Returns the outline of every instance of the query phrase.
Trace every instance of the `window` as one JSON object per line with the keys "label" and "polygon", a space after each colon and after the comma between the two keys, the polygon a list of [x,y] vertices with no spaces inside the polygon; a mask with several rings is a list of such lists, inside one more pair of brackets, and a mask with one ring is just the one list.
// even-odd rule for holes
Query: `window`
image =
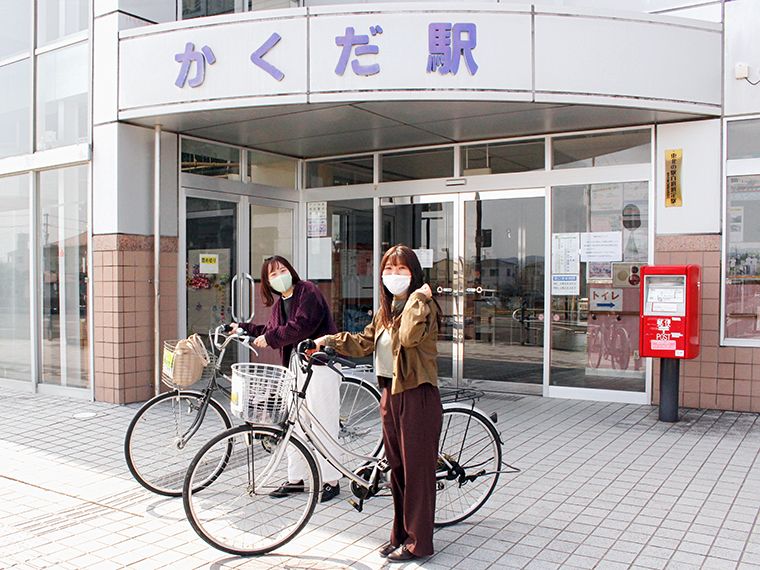
{"label": "window", "polygon": [[299,0],[182,0],[182,19],[188,19],[215,15],[242,12],[288,8],[301,6]]}
{"label": "window", "polygon": [[87,29],[89,16],[89,0],[38,0],[37,41],[39,47],[61,39]]}
{"label": "window", "polygon": [[4,292],[0,296],[0,312],[4,324],[0,328],[0,341],[5,348],[0,367],[0,377],[30,382],[31,378],[32,338],[30,327],[30,311],[31,307],[30,286],[30,222],[29,175],[0,178],[0,268],[0,289]]}
{"label": "window", "polygon": [[648,128],[640,130],[624,131],[619,132],[554,138],[552,142],[553,154],[553,169],[560,169],[647,163],[651,162],[651,132]]}
{"label": "window", "polygon": [[78,166],[46,171],[39,174],[39,217],[37,221],[42,258],[40,270],[41,279],[42,335],[42,360],[41,383],[65,386],[85,387],[89,385],[87,286],[88,279],[87,244],[87,213],[88,209],[87,190],[88,166]]}
{"label": "window", "polygon": [[2,18],[0,18],[0,60],[21,54],[31,52],[30,21],[32,2],[25,0],[19,2],[4,2]]}
{"label": "window", "polygon": [[381,182],[387,182],[436,178],[445,178],[453,176],[454,156],[454,148],[450,148],[417,151],[405,153],[382,155]]}
{"label": "window", "polygon": [[240,149],[191,139],[182,139],[181,166],[182,172],[206,176],[240,180]]}
{"label": "window", "polygon": [[334,186],[373,183],[373,167],[374,161],[372,155],[338,160],[307,162],[307,187],[313,188]]}
{"label": "window", "polygon": [[0,158],[27,153],[31,151],[30,117],[31,97],[30,68],[30,58],[12,64],[0,67],[0,83],[3,87],[0,91]]}
{"label": "window", "polygon": [[295,189],[296,185],[296,169],[298,164],[296,160],[260,152],[250,150],[247,151],[248,177],[249,182],[269,185],[281,188]]}
{"label": "window", "polygon": [[83,42],[76,45],[40,55],[38,59],[37,84],[38,97],[37,106],[37,149],[41,150],[89,141],[88,91],[89,57],[88,42]]}
{"label": "window", "polygon": [[755,120],[735,121],[729,122],[727,126],[727,141],[728,159],[760,158],[760,118]]}
{"label": "window", "polygon": [[545,146],[543,140],[527,141],[466,146],[462,148],[462,176],[521,172],[539,170],[543,170],[545,166]]}

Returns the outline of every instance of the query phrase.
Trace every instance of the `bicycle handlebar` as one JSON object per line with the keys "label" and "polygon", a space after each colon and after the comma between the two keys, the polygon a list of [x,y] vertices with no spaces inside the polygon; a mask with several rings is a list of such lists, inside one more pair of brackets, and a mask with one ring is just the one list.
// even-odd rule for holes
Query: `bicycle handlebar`
{"label": "bicycle handlebar", "polygon": [[[231,324],[223,324],[216,327],[213,334],[213,343],[219,351],[225,350],[227,346],[233,339],[253,352],[256,356],[260,356],[258,352],[250,343],[251,339],[239,326],[233,334]],[[226,338],[220,343],[219,339],[220,335]],[[225,337],[224,333],[230,333]]]}
{"label": "bicycle handlebar", "polygon": [[313,364],[315,362],[324,364],[338,372],[334,367],[335,363],[350,368],[355,368],[356,364],[349,360],[340,357],[333,347],[323,347],[322,351],[313,353],[309,359],[307,351],[316,349],[316,343],[311,339],[306,339],[298,344],[296,349],[299,359],[299,363],[303,372],[306,373]]}

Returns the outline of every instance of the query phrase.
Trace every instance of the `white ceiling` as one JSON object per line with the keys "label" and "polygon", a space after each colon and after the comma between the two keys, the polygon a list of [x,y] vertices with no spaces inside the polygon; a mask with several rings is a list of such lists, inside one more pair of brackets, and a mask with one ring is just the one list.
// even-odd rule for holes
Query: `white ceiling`
{"label": "white ceiling", "polygon": [[645,125],[704,118],[703,115],[630,108],[575,105],[465,101],[388,101],[384,102],[306,104],[206,111],[150,117],[129,122],[150,127],[160,122],[165,130],[300,158],[313,158],[412,147],[638,125]]}

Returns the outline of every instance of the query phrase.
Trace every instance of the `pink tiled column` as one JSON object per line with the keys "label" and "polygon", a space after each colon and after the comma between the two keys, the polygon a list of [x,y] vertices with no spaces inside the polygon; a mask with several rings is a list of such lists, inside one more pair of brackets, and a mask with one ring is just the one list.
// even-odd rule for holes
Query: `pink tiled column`
{"label": "pink tiled column", "polygon": [[[684,236],[658,236],[656,242],[656,261],[657,265],[674,264],[696,264],[702,266],[702,311],[700,356],[694,360],[682,361],[680,373],[680,393],[679,402],[682,407],[760,412],[760,349],[720,346],[720,284],[721,272],[720,235],[688,235]],[[654,404],[659,402],[659,359],[654,362],[654,379],[653,394]]]}
{"label": "pink tiled column", "polygon": [[[116,234],[94,236],[94,312],[95,364],[94,379],[96,400],[122,404],[147,400],[154,394],[154,332],[153,237]],[[176,281],[177,277],[177,238],[162,238],[161,245],[161,338],[176,337],[177,317]]]}

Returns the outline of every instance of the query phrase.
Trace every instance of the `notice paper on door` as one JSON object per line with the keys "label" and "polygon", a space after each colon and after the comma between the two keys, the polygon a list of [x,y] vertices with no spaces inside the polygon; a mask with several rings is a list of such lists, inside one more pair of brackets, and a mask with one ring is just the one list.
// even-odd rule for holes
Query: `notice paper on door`
{"label": "notice paper on door", "polygon": [[580,234],[580,260],[583,262],[617,262],[622,261],[622,231],[612,231],[610,232],[585,232]]}
{"label": "notice paper on door", "polygon": [[324,238],[307,238],[308,248],[307,260],[308,280],[332,280],[332,241],[329,236]]}

